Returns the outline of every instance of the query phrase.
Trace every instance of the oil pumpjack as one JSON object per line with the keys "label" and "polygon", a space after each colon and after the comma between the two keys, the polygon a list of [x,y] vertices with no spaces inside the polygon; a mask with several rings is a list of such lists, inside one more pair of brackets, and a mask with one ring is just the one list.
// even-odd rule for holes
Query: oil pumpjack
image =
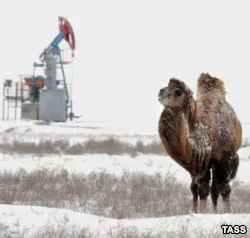
{"label": "oil pumpjack", "polygon": [[[64,51],[59,48],[59,45],[63,40],[66,41],[71,51],[71,60],[74,56],[75,46],[75,36],[72,28],[69,22],[65,17],[60,16],[58,17],[59,25],[59,33],[44,51],[40,54],[39,58],[41,62],[33,64],[34,70],[32,76],[21,76],[20,82],[14,83],[14,84],[8,78],[4,83],[3,108],[3,120],[5,116],[6,100],[8,106],[14,100],[14,105],[18,105],[19,100],[21,103],[21,119],[30,119],[48,121],[54,121],[63,122],[70,118],[71,120],[75,117],[72,111],[71,84],[67,82],[64,66],[73,62],[71,61],[65,61],[63,57]],[[36,75],[36,68],[44,68],[44,75]],[[15,85],[16,88],[11,90],[12,85]],[[9,94],[13,91],[12,95]]]}

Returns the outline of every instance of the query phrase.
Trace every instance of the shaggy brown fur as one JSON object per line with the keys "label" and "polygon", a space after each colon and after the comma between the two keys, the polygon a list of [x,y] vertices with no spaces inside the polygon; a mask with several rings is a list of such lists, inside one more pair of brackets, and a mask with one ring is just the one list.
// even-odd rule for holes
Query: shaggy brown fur
{"label": "shaggy brown fur", "polygon": [[183,103],[181,107],[165,107],[161,115],[159,123],[159,134],[165,148],[168,153],[173,159],[187,170],[194,176],[199,176],[205,172],[206,164],[202,171],[200,165],[207,159],[205,158],[210,158],[211,148],[209,143],[208,138],[204,133],[206,128],[198,126],[195,122],[195,101],[193,97],[193,93],[185,84],[185,83],[177,79],[172,78],[169,82],[168,89],[170,90],[179,89],[185,96]]}
{"label": "shaggy brown fur", "polygon": [[[207,78],[208,74],[202,74],[198,81],[198,98],[197,102],[194,100],[192,91],[187,87],[185,83],[177,79],[172,78],[169,82],[168,87],[161,89],[159,95],[159,102],[165,106],[160,118],[158,131],[163,145],[170,156],[173,159],[190,173],[192,178],[192,182],[190,187],[193,194],[193,210],[197,213],[197,202],[199,194],[201,202],[201,210],[205,212],[207,198],[209,194],[210,166],[213,166],[213,183],[211,189],[213,203],[215,209],[217,204],[218,194],[221,193],[225,201],[229,199],[230,187],[228,188],[228,180],[233,178],[237,172],[238,164],[238,158],[236,152],[241,143],[241,126],[232,108],[225,100],[225,91],[223,82],[219,80]],[[231,130],[238,131],[232,134]],[[225,117],[225,112],[230,113]],[[231,161],[230,165],[226,161]],[[218,183],[217,180],[224,181]],[[230,158],[228,160],[224,157]],[[222,177],[221,172],[224,174]]]}
{"label": "shaggy brown fur", "polygon": [[214,210],[217,211],[217,202],[219,194],[221,194],[224,202],[224,211],[231,211],[230,202],[230,195],[231,189],[229,183],[236,175],[239,163],[239,157],[237,152],[241,145],[242,141],[242,129],[241,124],[237,117],[235,112],[231,106],[226,100],[226,92],[223,81],[208,74],[202,73],[198,79],[197,88],[197,108],[196,113],[198,122],[207,127],[207,134],[209,134],[212,145],[211,157],[213,158],[212,163],[213,179],[211,189],[211,193]]}
{"label": "shaggy brown fur", "polygon": [[197,88],[197,120],[207,127],[208,132],[212,138],[213,148],[211,156],[220,160],[220,159],[224,158],[227,153],[232,151],[235,152],[240,148],[242,141],[242,130],[240,121],[238,119],[234,110],[231,106],[226,100],[226,93],[223,81],[207,74],[202,73],[198,79]]}
{"label": "shaggy brown fur", "polygon": [[193,93],[185,84],[185,83],[177,79],[172,78],[169,82],[168,87],[161,89],[159,95],[159,101],[164,105],[164,109],[160,117],[158,131],[163,145],[170,156],[173,159],[190,173],[192,177],[191,190],[193,194],[193,208],[196,213],[197,211],[197,200],[199,195],[202,205],[209,193],[209,186],[207,189],[207,184],[202,181],[211,174],[207,175],[212,149],[212,144],[210,138],[206,132],[206,128],[200,123],[196,123],[196,103],[193,97]]}

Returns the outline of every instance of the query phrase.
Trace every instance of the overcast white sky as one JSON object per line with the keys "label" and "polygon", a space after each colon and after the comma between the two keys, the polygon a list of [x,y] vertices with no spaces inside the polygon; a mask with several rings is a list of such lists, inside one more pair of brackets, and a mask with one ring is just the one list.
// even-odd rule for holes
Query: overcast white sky
{"label": "overcast white sky", "polygon": [[1,80],[8,78],[16,79],[18,74],[31,74],[33,69],[33,62],[38,61],[38,57],[41,52],[53,39],[58,33],[58,26],[57,17],[61,15],[67,18],[75,31],[76,41],[76,48],[74,66],[74,100],[75,112],[83,115],[82,119],[104,120],[109,119],[121,120],[134,119],[156,124],[162,108],[157,100],[157,96],[159,88],[166,85],[170,77],[177,77],[185,81],[192,89],[196,91],[196,80],[201,72],[207,72],[225,80],[229,100],[243,122],[250,121],[250,113],[248,109],[248,101],[250,86],[250,26],[249,1],[195,1],[165,1],[129,0],[123,1],[115,0],[99,1],[55,0],[51,1],[19,0],[9,0],[0,2],[1,39],[0,76]]}

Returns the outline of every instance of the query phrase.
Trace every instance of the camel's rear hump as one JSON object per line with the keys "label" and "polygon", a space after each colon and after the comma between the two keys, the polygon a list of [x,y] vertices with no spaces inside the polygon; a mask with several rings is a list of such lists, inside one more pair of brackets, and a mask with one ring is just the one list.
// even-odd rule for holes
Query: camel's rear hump
{"label": "camel's rear hump", "polygon": [[219,130],[218,129],[219,137],[219,146],[226,149],[226,151],[230,151],[237,152],[241,145],[242,141],[242,129],[241,124],[238,119],[232,107],[229,103],[225,101],[220,107],[218,111],[218,121],[215,123],[219,125],[218,126]]}
{"label": "camel's rear hump", "polygon": [[223,156],[224,153],[236,152],[240,148],[242,141],[242,130],[240,121],[239,121],[235,112],[231,105],[227,101],[225,95],[225,90],[223,81],[217,78],[211,76],[207,74],[202,73],[198,79],[197,88],[197,115],[199,115],[197,121],[208,127],[208,132],[210,135],[213,142],[213,153],[216,154],[219,150],[221,155],[217,154],[218,157]]}

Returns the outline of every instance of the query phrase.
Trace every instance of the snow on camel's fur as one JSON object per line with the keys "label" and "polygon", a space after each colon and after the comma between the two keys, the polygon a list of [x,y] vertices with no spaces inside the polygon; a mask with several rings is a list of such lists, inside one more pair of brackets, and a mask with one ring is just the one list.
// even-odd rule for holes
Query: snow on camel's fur
{"label": "snow on camel's fur", "polygon": [[[218,195],[221,194],[223,198],[225,212],[230,210],[229,196],[231,189],[229,184],[229,180],[234,178],[236,174],[239,162],[237,152],[241,143],[241,126],[234,111],[225,98],[224,84],[221,80],[217,79],[213,83],[209,80],[202,80],[209,74],[202,74],[198,80],[198,88],[197,101],[194,100],[193,93],[185,83],[175,78],[170,79],[168,87],[162,88],[159,93],[159,101],[165,107],[160,117],[159,124],[159,135],[164,146],[170,157],[174,160],[191,174],[192,180],[190,187],[193,195],[193,210],[197,213],[197,208],[198,194],[200,199],[200,210],[205,212],[206,208],[207,198],[209,194],[210,168],[212,168],[213,174],[213,180],[211,188],[211,192],[214,209],[216,212]],[[213,108],[211,102],[207,102],[209,97],[213,102]],[[217,96],[210,95],[216,92]],[[229,115],[224,114],[229,113]]]}
{"label": "snow on camel's fur", "polygon": [[199,123],[201,123],[207,127],[207,133],[211,136],[212,148],[211,156],[212,160],[212,168],[213,178],[211,188],[211,194],[214,210],[217,211],[217,200],[220,193],[222,196],[225,207],[225,211],[231,211],[230,200],[230,196],[231,188],[228,182],[232,179],[235,178],[239,164],[239,158],[237,152],[242,144],[242,129],[241,124],[237,117],[235,112],[231,105],[226,101],[226,92],[223,81],[206,73],[207,74],[202,73],[198,79],[197,90],[197,119]]}

